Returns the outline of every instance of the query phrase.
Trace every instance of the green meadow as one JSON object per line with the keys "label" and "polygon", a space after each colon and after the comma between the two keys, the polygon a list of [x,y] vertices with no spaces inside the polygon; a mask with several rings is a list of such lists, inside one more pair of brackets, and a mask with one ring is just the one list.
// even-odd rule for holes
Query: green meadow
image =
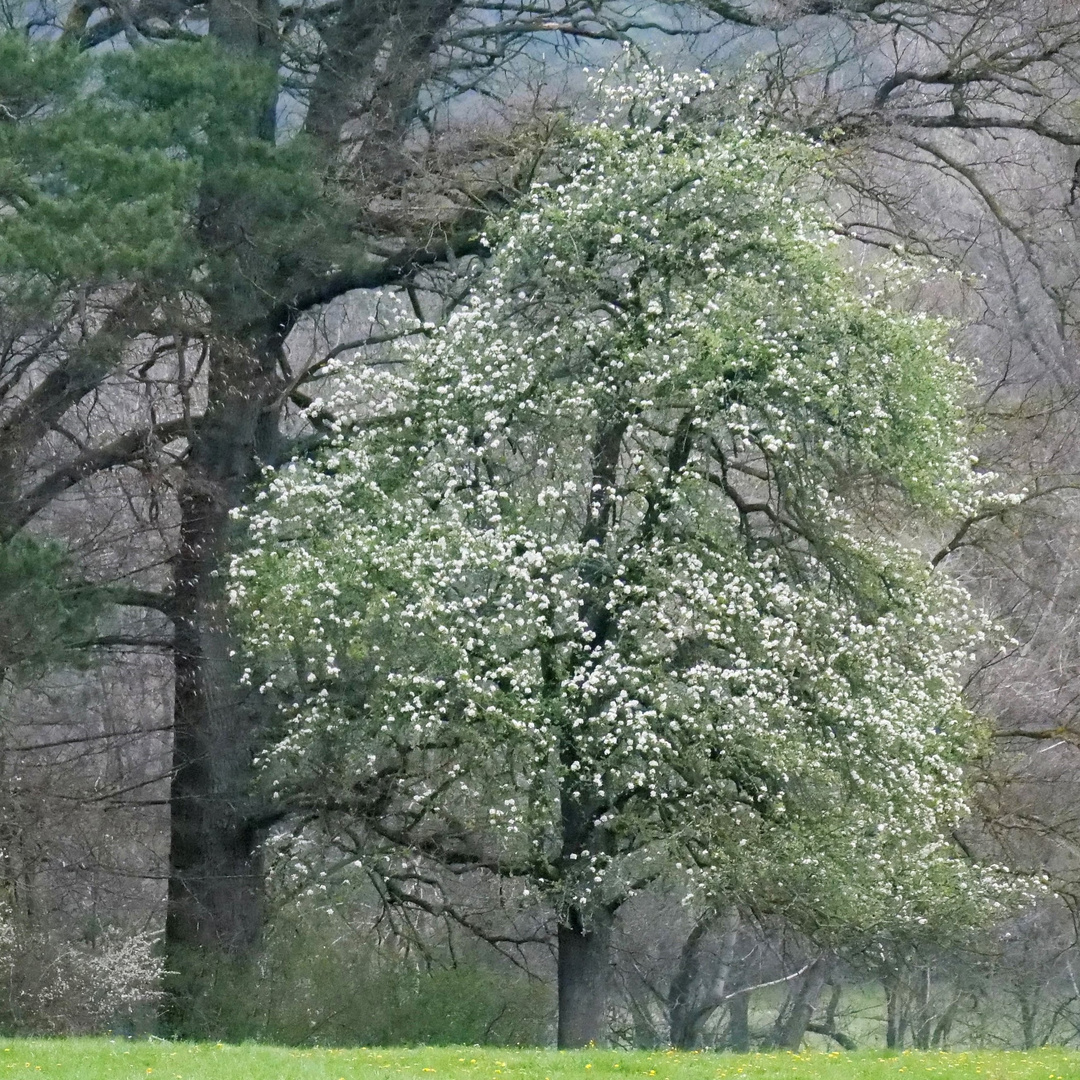
{"label": "green meadow", "polygon": [[603,1051],[495,1050],[478,1047],[296,1049],[251,1045],[198,1044],[91,1039],[6,1040],[0,1049],[0,1073],[9,1076],[50,1078],[54,1080],[365,1080],[385,1077],[406,1080],[602,1080],[782,1080],[1004,1080],[1080,1080],[1080,1053],[1053,1049],[1024,1052],[906,1052],[892,1056],[876,1050],[851,1053],[807,1052],[745,1055],[651,1051]]}

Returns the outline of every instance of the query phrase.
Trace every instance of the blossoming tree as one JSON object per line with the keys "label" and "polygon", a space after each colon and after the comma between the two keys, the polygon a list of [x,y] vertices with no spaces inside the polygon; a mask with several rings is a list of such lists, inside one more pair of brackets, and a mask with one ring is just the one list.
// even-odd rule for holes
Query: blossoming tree
{"label": "blossoming tree", "polygon": [[632,891],[660,881],[706,902],[749,902],[823,924],[926,919],[942,896],[975,897],[979,887],[943,838],[965,809],[961,768],[980,736],[960,697],[958,673],[978,629],[962,593],[935,573],[920,543],[927,521],[964,510],[978,495],[959,412],[970,375],[948,352],[939,323],[889,306],[886,294],[901,270],[877,267],[872,286],[846,267],[821,209],[822,156],[806,142],[749,120],[708,121],[709,79],[645,74],[631,88],[604,89],[601,117],[579,130],[523,205],[491,233],[491,256],[470,299],[386,364],[345,368],[318,409],[339,419],[322,456],[277,470],[249,517],[251,544],[234,565],[233,586],[267,690],[286,702],[283,734],[263,762],[282,803],[346,813],[397,849],[522,877],[558,914],[560,1046],[602,1039],[613,912]]}

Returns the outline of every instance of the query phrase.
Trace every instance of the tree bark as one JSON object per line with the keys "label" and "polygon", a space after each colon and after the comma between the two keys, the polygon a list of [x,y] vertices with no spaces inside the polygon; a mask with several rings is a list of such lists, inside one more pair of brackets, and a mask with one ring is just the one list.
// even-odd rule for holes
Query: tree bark
{"label": "tree bark", "polygon": [[830,957],[824,956],[817,959],[804,977],[794,997],[789,1013],[780,1026],[775,1040],[778,1047],[795,1051],[799,1049],[805,1036],[806,1031],[816,1009],[821,992],[829,977],[832,961]]}
{"label": "tree bark", "polygon": [[614,916],[610,909],[602,907],[593,912],[586,924],[580,909],[575,906],[570,909],[565,920],[558,926],[558,1049],[573,1049],[592,1045],[603,1046],[607,1039],[607,1014],[610,972],[611,939]]}
{"label": "tree bark", "polygon": [[[612,930],[617,903],[603,903],[598,901],[585,910],[580,903],[571,903],[558,928],[557,980],[558,984],[558,1047],[562,1050],[604,1044],[607,1037],[607,1011]],[[581,886],[585,883],[576,880],[589,860],[608,853],[612,842],[609,832],[595,823],[602,808],[595,800],[570,787],[578,752],[570,732],[565,732],[560,752],[564,773],[560,801],[562,842],[561,865],[563,877]]]}
{"label": "tree bark", "polygon": [[[586,910],[578,903],[571,904],[558,928],[558,1047],[564,1049],[604,1044],[607,1036],[607,1008],[610,972],[611,941],[616,903],[595,903]],[[566,779],[560,796],[563,844],[561,861],[564,875],[573,879],[587,860],[606,852],[611,843],[610,835],[595,823],[600,809],[594,801],[568,789]],[[572,740],[567,737],[561,750],[566,776],[572,776],[571,764],[576,755]]]}
{"label": "tree bark", "polygon": [[903,1043],[905,1023],[903,1015],[901,982],[897,973],[888,971],[882,979],[886,998],[886,1045],[888,1049],[901,1049]]}
{"label": "tree bark", "polygon": [[[245,958],[258,940],[262,922],[263,868],[250,790],[253,753],[262,727],[259,693],[241,685],[238,641],[232,630],[226,592],[232,510],[241,505],[258,470],[276,444],[278,415],[271,405],[278,389],[277,370],[283,345],[280,329],[265,322],[272,297],[260,297],[249,283],[258,279],[258,253],[241,241],[250,233],[250,209],[240,201],[205,197],[199,209],[199,233],[206,250],[218,257],[215,272],[206,282],[210,359],[204,416],[186,432],[188,447],[178,492],[180,514],[179,545],[172,564],[175,619],[175,668],[169,873],[165,944],[170,967],[177,975],[166,1013],[179,1034],[200,1034],[221,1003],[201,1002],[219,962]],[[208,12],[210,34],[235,56],[278,67],[277,0],[212,0]],[[270,79],[268,96],[252,113],[250,134],[271,144],[275,137],[276,92]]]}
{"label": "tree bark", "polygon": [[729,1001],[729,1019],[725,1042],[728,1049],[741,1053],[748,1053],[750,1048],[749,1012],[751,993],[745,992],[734,995]]}
{"label": "tree bark", "polygon": [[[267,411],[274,387],[274,347],[244,347],[236,339],[222,342],[213,358],[205,417],[189,437],[190,446],[180,495],[180,545],[173,563],[175,622],[174,740],[166,946],[172,970],[184,973],[186,982],[176,984],[182,994],[200,996],[202,989],[191,986],[191,977],[217,961],[243,958],[258,941],[263,916],[261,840],[250,792],[252,756],[264,725],[262,697],[252,688],[242,686],[237,661],[238,643],[231,629],[226,592],[226,577],[231,527],[230,512],[241,503],[260,461],[271,453],[277,418]],[[185,1002],[170,1004],[171,1020],[183,1032]]]}
{"label": "tree bark", "polygon": [[406,132],[415,119],[417,96],[431,70],[431,57],[438,37],[461,5],[463,0],[343,0],[337,20],[324,28],[325,53],[312,84],[305,129],[330,148],[336,148],[344,133],[346,140],[357,144],[362,153],[350,156],[361,169],[367,186],[373,189],[395,183],[409,167],[403,143]]}
{"label": "tree bark", "polygon": [[[699,1049],[703,1043],[705,1027],[712,1015],[727,999],[727,987],[739,932],[739,916],[735,908],[722,911],[713,911],[695,925],[681,951],[679,964],[670,986],[668,1005],[671,1046],[683,1050]],[[705,955],[706,939],[719,922],[722,932],[720,952],[709,957]]]}
{"label": "tree bark", "polygon": [[1036,1048],[1038,1044],[1036,1036],[1035,1024],[1037,1013],[1037,1007],[1033,999],[1034,995],[1030,995],[1025,989],[1019,996],[1024,1050],[1030,1050]]}
{"label": "tree bark", "polygon": [[670,1044],[677,1049],[694,1050],[695,1034],[694,1018],[696,999],[695,992],[699,978],[702,945],[711,925],[710,918],[703,918],[695,924],[681,950],[679,962],[669,988],[668,1001]]}
{"label": "tree bark", "polygon": [[919,972],[916,996],[916,1010],[912,1022],[912,1039],[913,1045],[916,1049],[925,1050],[930,1047],[934,1016],[931,1007],[931,968],[927,965]]}
{"label": "tree bark", "polygon": [[935,1026],[931,1042],[932,1047],[943,1050],[947,1048],[949,1037],[962,1000],[962,995],[957,994],[942,1015]]}

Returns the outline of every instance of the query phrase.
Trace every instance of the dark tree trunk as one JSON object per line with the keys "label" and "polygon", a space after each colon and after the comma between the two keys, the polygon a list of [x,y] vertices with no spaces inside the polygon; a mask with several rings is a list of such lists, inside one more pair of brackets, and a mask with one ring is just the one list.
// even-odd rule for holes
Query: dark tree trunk
{"label": "dark tree trunk", "polygon": [[191,434],[180,499],[180,546],[173,565],[175,616],[175,681],[170,863],[165,948],[177,973],[168,1018],[178,1032],[196,1034],[213,1027],[217,1005],[205,1000],[217,963],[242,960],[258,941],[262,920],[262,865],[258,819],[250,794],[252,757],[263,728],[263,699],[254,688],[242,686],[226,593],[227,565],[232,527],[229,513],[242,502],[260,461],[272,452],[277,418],[268,409],[274,387],[275,345],[272,339],[245,348],[234,339],[221,340],[214,353],[205,416]]}
{"label": "dark tree trunk", "polygon": [[[596,904],[585,911],[578,905],[572,904],[558,927],[558,1047],[564,1049],[604,1044],[607,1036],[607,1015],[612,933],[616,904]],[[561,797],[563,844],[563,874],[573,875],[586,859],[606,851],[611,839],[605,830],[594,825],[598,807],[582,799],[578,791],[563,790]],[[564,761],[574,751],[568,746],[563,746]]]}
{"label": "dark tree trunk", "polygon": [[1023,1039],[1023,1050],[1030,1050],[1039,1046],[1036,1034],[1037,1005],[1034,999],[1035,995],[1029,993],[1025,990],[1019,995],[1019,1002],[1021,1015]]}
{"label": "dark tree trunk", "polygon": [[696,991],[700,976],[702,944],[712,924],[708,918],[703,918],[695,924],[681,950],[679,962],[671,982],[668,995],[668,1006],[671,1046],[683,1050],[692,1050],[696,1048]]}
{"label": "dark tree trunk", "polygon": [[[604,904],[597,902],[585,910],[578,904],[571,904],[558,928],[558,1045],[561,1050],[606,1043],[612,931],[617,903]],[[602,809],[597,802],[570,788],[568,779],[564,779],[560,799],[562,836],[561,866],[564,877],[573,881],[589,859],[609,853],[612,840],[607,830],[595,823]],[[561,752],[566,777],[572,777],[576,751],[572,739],[565,737]]]}
{"label": "dark tree trunk", "polygon": [[175,561],[176,608],[175,663],[175,695],[169,899],[166,936],[171,947],[211,948],[235,955],[250,946],[258,937],[260,864],[255,850],[255,836],[248,824],[247,792],[256,721],[249,692],[239,686],[239,673],[230,654],[235,644],[229,630],[220,580],[211,577],[213,569],[221,570],[228,509],[212,494],[188,490],[182,498],[181,548]]}
{"label": "dark tree trunk", "polygon": [[409,167],[403,143],[405,135],[416,118],[418,94],[431,69],[431,53],[439,38],[463,0],[343,0],[337,20],[323,28],[326,51],[312,85],[305,128],[326,145],[335,149],[342,137],[362,148],[362,154],[354,157],[364,186],[372,190],[397,182]]}
{"label": "dark tree trunk", "polygon": [[[258,820],[251,803],[251,764],[262,726],[259,692],[240,683],[239,645],[230,623],[226,588],[232,527],[230,513],[243,502],[260,464],[276,444],[277,414],[272,407],[282,346],[280,327],[267,325],[274,298],[251,287],[260,278],[259,253],[248,244],[250,210],[240,201],[210,197],[199,208],[199,239],[216,258],[214,274],[206,283],[210,356],[204,415],[187,433],[189,446],[179,487],[180,539],[173,562],[175,673],[169,876],[165,945],[174,979],[167,1012],[174,1029],[187,1035],[213,1031],[221,1003],[204,1000],[220,964],[244,959],[258,940],[262,922],[262,864]],[[210,0],[209,33],[231,53],[276,69],[279,55],[276,0]],[[251,115],[251,135],[272,143],[275,137],[276,90]]]}
{"label": "dark tree trunk", "polygon": [[829,977],[832,965],[830,957],[819,957],[805,974],[791,1004],[790,1010],[777,1030],[776,1045],[781,1048],[796,1051],[800,1048],[808,1026],[812,1019],[822,990]]}
{"label": "dark tree trunk", "polygon": [[[727,987],[738,938],[739,916],[735,908],[722,911],[712,911],[695,925],[681,951],[679,963],[669,989],[668,1006],[671,1046],[683,1050],[694,1050],[703,1046],[706,1026],[715,1012],[727,999]],[[708,935],[719,926],[722,933],[719,952],[706,953]]]}
{"label": "dark tree trunk", "polygon": [[[603,1045],[607,1036],[607,1007],[612,923],[618,900],[592,904],[587,912],[573,903],[558,928],[558,1047],[570,1049],[592,1044]],[[608,807],[598,795],[581,791],[583,785],[577,775],[581,754],[573,726],[568,723],[561,733],[559,752],[562,775],[560,794],[561,836],[560,872],[566,882],[584,885],[580,877],[590,859],[606,859],[615,853],[613,837],[600,821]],[[626,423],[600,424],[592,448],[592,488],[587,518],[580,537],[583,542],[594,542],[601,551],[614,513],[614,485]],[[607,603],[606,573],[590,563],[580,569],[586,591],[580,614],[591,635],[588,650],[599,653],[613,630],[614,616]],[[552,669],[545,672],[545,681],[554,696],[561,694],[559,675]]]}
{"label": "dark tree trunk", "polygon": [[895,973],[889,972],[882,979],[886,998],[886,1045],[888,1049],[902,1049],[903,1034],[900,978]]}
{"label": "dark tree trunk", "polygon": [[[228,655],[234,643],[226,625],[222,605],[205,595],[204,582],[196,577],[189,586],[177,588],[176,668],[170,862],[166,937],[171,951],[188,948],[209,949],[231,955],[243,954],[257,939],[260,918],[261,862],[247,804],[251,754],[258,718],[247,693],[238,686],[238,672]],[[184,545],[176,561],[178,574],[199,557],[195,551],[216,539],[212,525],[189,504],[201,499],[185,499]]]}
{"label": "dark tree trunk", "polygon": [[729,1000],[729,1019],[725,1042],[727,1047],[735,1052],[748,1053],[750,1048],[749,1012],[751,992],[738,993]]}
{"label": "dark tree trunk", "polygon": [[608,908],[600,908],[592,913],[588,923],[583,922],[581,910],[573,906],[558,929],[558,1048],[565,1049],[604,1045],[607,1039],[607,1013],[610,972],[613,914]]}
{"label": "dark tree trunk", "polygon": [[963,995],[957,994],[942,1015],[935,1026],[931,1043],[934,1048],[946,1049],[953,1024],[958,1014]]}

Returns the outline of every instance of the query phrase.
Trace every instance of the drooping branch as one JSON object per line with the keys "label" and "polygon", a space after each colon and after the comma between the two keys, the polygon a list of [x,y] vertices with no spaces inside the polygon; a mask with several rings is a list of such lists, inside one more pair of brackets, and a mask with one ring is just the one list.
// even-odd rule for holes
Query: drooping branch
{"label": "drooping branch", "polygon": [[154,443],[161,446],[191,433],[191,421],[185,417],[163,423],[130,431],[107,444],[90,449],[55,470],[35,485],[19,503],[13,521],[21,529],[59,495],[84,479],[97,473],[143,460]]}
{"label": "drooping branch", "polygon": [[67,411],[100,385],[113,372],[124,345],[137,333],[138,316],[148,312],[154,301],[139,288],[131,290],[114,308],[100,329],[87,341],[81,342],[63,362],[54,367],[11,413],[0,428],[0,464],[23,457],[48,433]]}
{"label": "drooping branch", "polygon": [[171,594],[129,586],[108,586],[101,591],[111,602],[121,606],[139,607],[155,610],[171,619],[175,618],[175,605]]}
{"label": "drooping branch", "polygon": [[463,228],[459,234],[430,242],[418,247],[409,246],[390,256],[358,267],[329,274],[320,281],[309,284],[270,310],[266,321],[286,336],[302,315],[316,307],[323,306],[352,291],[371,290],[405,284],[423,270],[455,258],[484,253],[478,234]]}

